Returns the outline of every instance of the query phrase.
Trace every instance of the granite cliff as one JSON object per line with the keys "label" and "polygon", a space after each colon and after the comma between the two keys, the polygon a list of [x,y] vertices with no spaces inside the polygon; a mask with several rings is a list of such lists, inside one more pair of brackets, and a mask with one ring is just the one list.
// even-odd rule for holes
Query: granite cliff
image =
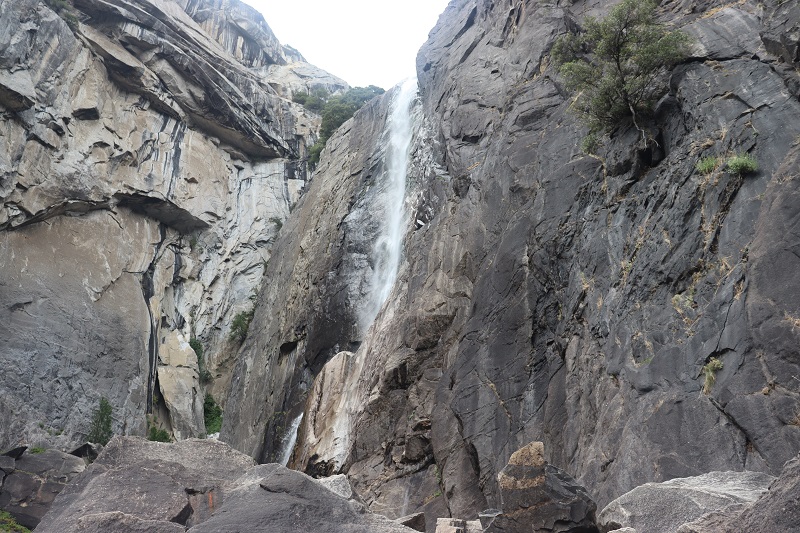
{"label": "granite cliff", "polygon": [[[797,354],[797,177],[800,170],[800,80],[797,75],[800,9],[794,2],[661,2],[659,20],[692,36],[691,56],[671,71],[647,129],[653,142],[643,143],[634,125],[621,123],[594,157],[579,148],[585,129],[568,111],[570,100],[548,58],[556,37],[579,28],[587,16],[604,16],[610,7],[606,2],[452,1],[418,55],[419,97],[409,110],[416,118],[410,153],[402,261],[392,293],[368,329],[360,323],[376,261],[370,251],[381,217],[368,207],[378,205],[390,111],[397,88],[359,113],[331,141],[312,182],[278,240],[257,305],[252,332],[238,355],[221,438],[264,462],[292,452],[290,465],[316,475],[346,472],[371,508],[394,518],[421,509],[433,516],[475,517],[481,509],[499,506],[497,475],[514,451],[534,440],[543,442],[547,461],[574,475],[601,506],[640,484],[720,470],[754,470],[776,475],[800,447],[800,361]],[[701,157],[754,155],[760,170],[745,176],[718,169],[706,175],[695,169]],[[706,388],[704,367],[715,358],[723,363]]]}
{"label": "granite cliff", "polygon": [[[229,328],[237,312],[249,312],[276,234],[306,182],[305,149],[316,141],[320,118],[291,101],[292,93],[321,87],[333,92],[348,88],[345,82],[304,62],[296,51],[282,47],[257,11],[236,1],[78,0],[74,5],[27,0],[0,4],[0,271],[0,413],[0,448],[24,442],[69,447],[84,439],[100,397],[107,397],[114,408],[114,432],[143,435],[150,415],[177,439],[203,435],[203,388],[224,399],[232,359],[239,345],[229,340]],[[201,387],[197,357],[187,342],[195,338],[205,347],[205,366],[215,377],[213,384]]]}

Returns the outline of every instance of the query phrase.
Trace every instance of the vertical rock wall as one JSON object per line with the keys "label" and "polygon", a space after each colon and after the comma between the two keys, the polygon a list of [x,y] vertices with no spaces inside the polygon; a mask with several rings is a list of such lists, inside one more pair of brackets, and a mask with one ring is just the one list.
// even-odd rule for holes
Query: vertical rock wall
{"label": "vertical rock wall", "polygon": [[[294,90],[307,90],[316,83],[316,77],[270,79],[269,66],[287,67],[302,58],[284,56],[284,49],[254,10],[237,2],[110,1],[78,0],[57,14],[44,2],[25,0],[0,4],[0,333],[0,407],[5,417],[0,429],[0,449],[22,442],[67,446],[84,439],[100,396],[107,396],[113,407],[116,433],[144,434],[151,413],[178,439],[204,434],[202,400],[206,390],[223,399],[238,344],[228,339],[233,316],[250,310],[276,235],[305,184],[305,146],[315,141],[320,119],[288,100]],[[215,382],[201,385],[197,357],[187,342],[193,337],[202,343]],[[335,90],[348,87],[343,81],[321,72],[323,83]]]}
{"label": "vertical rock wall", "polygon": [[[583,128],[568,111],[570,96],[549,64],[549,51],[555,39],[590,15],[603,16],[609,6],[602,2],[453,0],[417,58],[426,129],[417,136],[403,266],[391,297],[368,332],[354,334],[351,294],[371,265],[345,259],[354,255],[350,209],[369,193],[378,138],[385,116],[372,106],[336,134],[308,193],[278,244],[255,319],[269,333],[249,337],[236,370],[229,405],[235,405],[239,424],[226,423],[222,434],[236,446],[263,459],[285,424],[272,422],[307,400],[293,465],[312,473],[347,472],[371,507],[394,517],[421,509],[435,516],[469,517],[498,502],[497,474],[515,450],[533,440],[543,441],[548,460],[583,482],[600,506],[640,483],[719,470],[777,471],[800,447],[800,387],[794,247],[800,106],[796,66],[798,7],[791,3],[776,5],[662,2],[658,16],[694,36],[693,56],[672,72],[648,129],[655,142],[645,147],[631,124],[621,124],[594,158],[579,151]],[[694,169],[700,157],[754,154],[760,171],[742,177],[720,170],[705,176]],[[709,393],[703,393],[703,367],[713,356],[724,362]]]}

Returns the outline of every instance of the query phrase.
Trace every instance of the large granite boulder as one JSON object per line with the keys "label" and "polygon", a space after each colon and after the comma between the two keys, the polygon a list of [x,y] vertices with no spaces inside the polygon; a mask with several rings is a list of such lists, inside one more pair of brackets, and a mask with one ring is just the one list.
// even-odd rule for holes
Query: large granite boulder
{"label": "large granite boulder", "polygon": [[630,527],[639,532],[674,532],[682,525],[714,511],[723,511],[729,507],[752,503],[759,499],[766,491],[775,478],[766,474],[754,472],[712,472],[699,476],[675,479],[660,483],[647,483],[636,488],[608,504],[598,515],[598,521],[604,532],[624,527]]}
{"label": "large granite boulder", "polygon": [[[171,527],[170,522],[184,526],[196,524],[209,516],[223,503],[234,481],[255,464],[253,460],[218,441],[191,439],[172,444],[147,441],[136,437],[114,437],[98,457],[81,476],[73,479],[55,502],[37,530],[55,532],[76,531],[91,524],[96,531],[115,523],[111,529],[123,531],[129,521],[136,528],[144,521],[154,527]],[[118,523],[114,520],[123,517],[126,521]]]}
{"label": "large granite boulder", "polygon": [[502,513],[496,516],[485,529],[488,533],[598,533],[595,518],[596,505],[584,488],[579,485],[571,476],[546,462],[544,458],[544,448],[542,442],[534,442],[513,453],[507,465],[498,475],[498,483],[500,488]]}
{"label": "large granite boulder", "polygon": [[85,470],[86,464],[82,458],[55,450],[42,450],[38,448],[31,448],[15,459],[7,455],[0,456],[0,510],[9,512],[19,524],[29,528],[35,528],[49,509],[55,498],[73,478]]}
{"label": "large granite boulder", "polygon": [[381,516],[367,512],[362,505],[342,497],[307,475],[276,464],[258,465],[237,482],[237,486],[219,510],[205,522],[190,529],[192,533],[213,533],[223,531],[247,531],[257,533],[290,533],[302,531],[310,533],[410,533],[414,530]]}
{"label": "large granite boulder", "polygon": [[704,516],[677,529],[675,533],[737,533],[746,531],[750,533],[767,533],[797,531],[800,527],[800,455],[786,464],[780,476],[770,484],[769,489],[765,492],[753,503],[730,507]]}
{"label": "large granite boulder", "polygon": [[53,504],[52,508],[36,531],[57,533],[114,531],[120,533],[152,531],[163,532],[191,531],[198,532],[240,531],[286,533],[301,531],[313,533],[406,533],[413,530],[367,511],[355,500],[345,480],[340,478],[329,482],[336,492],[306,475],[275,464],[256,466],[253,460],[219,441],[191,439],[170,444],[153,442],[134,437],[115,437],[83,474],[73,479]]}

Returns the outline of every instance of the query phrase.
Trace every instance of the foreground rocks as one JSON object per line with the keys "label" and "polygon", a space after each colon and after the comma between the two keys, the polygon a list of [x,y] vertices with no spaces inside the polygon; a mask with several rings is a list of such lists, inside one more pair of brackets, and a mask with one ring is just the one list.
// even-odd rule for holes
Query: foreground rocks
{"label": "foreground rocks", "polygon": [[732,506],[715,513],[711,513],[695,521],[682,525],[675,533],[737,533],[745,531],[749,533],[767,533],[796,531],[800,526],[800,455],[788,462],[780,476],[770,484],[769,490],[763,493],[759,499],[751,504]]}
{"label": "foreground rocks", "polygon": [[45,450],[29,448],[10,452],[0,456],[0,510],[9,512],[19,524],[28,528],[35,528],[49,509],[54,499],[72,479],[85,470],[86,464],[82,458],[55,450]]}
{"label": "foreground rocks", "polygon": [[598,522],[605,531],[628,527],[640,532],[674,532],[681,526],[713,511],[723,511],[728,508],[753,503],[765,493],[775,478],[766,474],[753,472],[712,472],[701,476],[675,479],[660,483],[648,483],[638,487],[609,503],[598,516]]}
{"label": "foreground rocks", "polygon": [[[37,528],[37,532],[63,533],[80,532],[199,532],[242,531],[284,533],[303,531],[314,533],[407,533],[413,530],[366,511],[360,503],[331,491],[322,484],[305,475],[274,464],[256,466],[253,460],[218,441],[192,439],[172,444],[156,443],[133,437],[115,437],[95,461],[83,474],[72,480],[53,505],[51,510]],[[333,486],[341,486],[340,480],[332,482]]]}

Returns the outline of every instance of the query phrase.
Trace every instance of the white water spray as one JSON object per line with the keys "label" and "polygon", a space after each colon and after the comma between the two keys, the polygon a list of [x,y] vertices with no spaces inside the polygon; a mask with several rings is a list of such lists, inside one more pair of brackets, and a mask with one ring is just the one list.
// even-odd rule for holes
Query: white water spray
{"label": "white water spray", "polygon": [[281,441],[281,449],[279,459],[279,463],[283,466],[287,466],[296,443],[299,429],[303,416],[302,411],[293,421],[288,431],[283,437]]}
{"label": "white water spray", "polygon": [[391,292],[398,272],[402,251],[402,245],[406,220],[404,206],[409,155],[413,131],[413,119],[410,107],[417,94],[417,79],[411,78],[403,82],[393,100],[387,124],[388,139],[385,160],[385,172],[380,183],[381,193],[376,217],[381,221],[379,233],[372,251],[373,269],[369,296],[362,318],[362,331],[366,330],[372,322]]}

